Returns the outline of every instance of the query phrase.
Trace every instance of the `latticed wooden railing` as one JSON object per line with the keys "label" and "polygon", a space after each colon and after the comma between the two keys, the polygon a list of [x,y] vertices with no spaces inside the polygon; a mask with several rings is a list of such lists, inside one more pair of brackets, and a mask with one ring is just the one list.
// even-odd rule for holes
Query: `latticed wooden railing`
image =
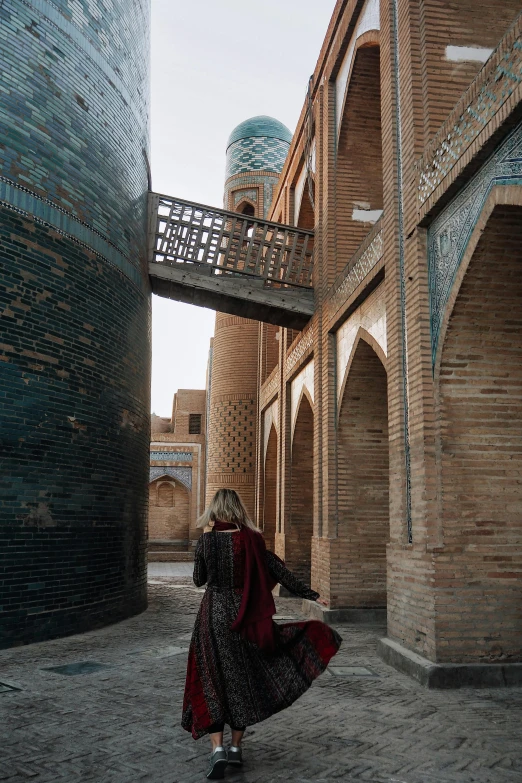
{"label": "latticed wooden railing", "polygon": [[310,289],[312,285],[313,251],[313,232],[252,217],[162,195],[151,193],[149,205],[149,262],[196,268],[201,273],[211,275],[255,278],[267,287],[280,289],[287,286]]}

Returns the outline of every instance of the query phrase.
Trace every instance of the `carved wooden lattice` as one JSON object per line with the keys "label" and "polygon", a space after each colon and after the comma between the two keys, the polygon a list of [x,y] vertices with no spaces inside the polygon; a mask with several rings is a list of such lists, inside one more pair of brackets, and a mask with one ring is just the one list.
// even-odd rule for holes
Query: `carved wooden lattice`
{"label": "carved wooden lattice", "polygon": [[150,194],[150,213],[149,256],[152,262],[197,266],[200,272],[217,275],[240,275],[264,280],[266,285],[271,287],[284,285],[311,288],[313,260],[313,232],[203,205],[156,194]]}

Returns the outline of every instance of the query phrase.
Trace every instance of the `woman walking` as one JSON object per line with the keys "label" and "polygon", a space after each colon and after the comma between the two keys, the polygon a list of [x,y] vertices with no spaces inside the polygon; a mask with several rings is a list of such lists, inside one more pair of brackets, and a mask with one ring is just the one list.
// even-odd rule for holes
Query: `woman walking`
{"label": "woman walking", "polygon": [[[207,779],[222,779],[227,765],[238,766],[242,764],[241,740],[246,727],[262,721],[289,706],[307,690],[315,678],[319,676],[340,647],[341,638],[335,631],[319,621],[313,621],[276,625],[273,621],[275,606],[271,591],[279,582],[295,595],[325,604],[316,592],[307,587],[289,571],[278,557],[266,549],[263,537],[251,522],[237,493],[233,490],[220,489],[197,524],[206,528],[195,549],[194,580],[196,586],[207,586],[196,620],[189,652],[182,721],[182,725],[196,739],[208,733],[213,744]],[[231,726],[232,743],[227,752],[223,745],[224,724]]]}

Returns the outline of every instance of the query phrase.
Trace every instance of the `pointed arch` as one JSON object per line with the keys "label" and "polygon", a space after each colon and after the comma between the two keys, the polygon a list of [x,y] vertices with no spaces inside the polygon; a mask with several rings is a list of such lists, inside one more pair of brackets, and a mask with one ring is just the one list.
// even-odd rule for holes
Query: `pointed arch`
{"label": "pointed arch", "polygon": [[299,207],[296,223],[298,227],[309,230],[314,230],[315,226],[315,212],[310,199],[310,196],[307,183],[305,183]]}
{"label": "pointed arch", "polygon": [[300,391],[296,407],[296,414],[295,419],[292,423],[291,436],[291,443],[293,446],[294,435],[301,406],[304,397],[307,399],[313,413],[314,409],[314,402],[311,395],[310,391],[304,383]]}
{"label": "pointed arch", "polygon": [[355,44],[347,54],[348,59],[346,60],[345,67],[346,72],[343,78],[343,84],[339,84],[340,90],[337,91],[337,101],[336,112],[338,120],[337,123],[337,133],[339,137],[347,99],[353,74],[356,57],[359,50],[366,47],[380,47],[380,30],[376,28],[371,28],[362,33],[356,40]]}
{"label": "pointed arch", "polygon": [[290,522],[289,529],[285,529],[285,558],[290,568],[300,578],[310,585],[311,577],[311,548],[313,532],[314,476],[314,414],[310,394],[303,388],[300,399],[291,450]]}
{"label": "pointed arch", "polygon": [[263,534],[268,549],[274,550],[277,518],[277,509],[278,437],[276,428],[273,421],[270,427],[265,453],[263,477]]}
{"label": "pointed arch", "polygon": [[464,279],[471,261],[475,253],[477,246],[496,207],[503,205],[517,207],[522,207],[522,186],[509,186],[497,185],[492,188],[475,225],[457,269],[451,288],[450,294],[446,303],[438,335],[437,349],[434,358],[434,374],[436,378],[439,376],[442,351],[449,323]]}
{"label": "pointed arch", "polygon": [[[522,647],[522,626],[520,622],[520,573],[522,566],[522,496],[519,488],[522,471],[522,201],[514,188],[504,188],[491,197],[473,234],[460,265],[448,305],[435,374],[438,433],[438,464],[442,543],[451,554],[451,571],[435,575],[435,601],[441,605],[446,619],[436,630],[441,643],[439,659],[474,663],[499,660],[519,660]],[[460,630],[464,625],[469,629],[463,638]]]}
{"label": "pointed arch", "polygon": [[332,592],[336,595],[339,605],[383,609],[386,605],[386,551],[389,538],[389,454],[387,372],[381,358],[370,341],[359,335],[354,348],[340,405],[337,436],[338,510],[337,541],[338,555],[331,567]]}
{"label": "pointed arch", "polygon": [[235,211],[245,215],[255,217],[257,205],[250,199],[246,197],[242,197],[240,201],[235,208]]}
{"label": "pointed arch", "polygon": [[149,541],[176,542],[182,542],[187,546],[189,541],[190,508],[191,502],[191,492],[181,481],[173,479],[170,475],[163,475],[152,480],[149,485]]}
{"label": "pointed arch", "polygon": [[354,53],[338,128],[335,187],[337,194],[335,219],[337,230],[337,272],[341,270],[357,250],[382,213],[383,205],[383,172],[381,104],[380,53],[377,34],[372,41],[368,30],[364,45],[359,41]]}
{"label": "pointed arch", "polygon": [[339,391],[338,400],[339,398],[338,415],[339,418],[341,407],[341,402],[343,398],[346,385],[350,372],[354,357],[355,357],[358,345],[361,340],[365,341],[373,350],[379,358],[386,372],[387,370],[387,357],[382,347],[373,335],[372,335],[363,327],[359,325],[355,338]]}

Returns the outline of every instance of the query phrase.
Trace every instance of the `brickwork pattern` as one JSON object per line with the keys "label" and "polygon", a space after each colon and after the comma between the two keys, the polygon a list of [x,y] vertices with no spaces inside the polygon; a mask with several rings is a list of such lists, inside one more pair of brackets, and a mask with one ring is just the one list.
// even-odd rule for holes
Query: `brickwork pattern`
{"label": "brickwork pattern", "polygon": [[189,541],[190,511],[189,495],[187,489],[180,483],[158,479],[149,485],[149,511],[148,524],[149,540],[153,541],[160,540],[165,541],[174,540]]}
{"label": "brickwork pattern", "polygon": [[386,547],[389,537],[389,499],[388,495],[389,477],[387,402],[387,381],[385,369],[373,350],[364,340],[360,340],[356,349],[342,400],[339,417],[338,473],[338,499],[339,517],[337,538],[331,552],[331,606],[360,606],[373,607],[386,605]]}
{"label": "brickwork pattern", "polygon": [[378,45],[361,49],[357,52],[340,131],[336,178],[336,214],[337,254],[336,271],[340,271],[355,253],[371,227],[371,223],[353,219],[353,210],[379,210],[383,208],[382,176],[382,154],[379,49]]}
{"label": "brickwork pattern", "polygon": [[272,425],[270,431],[264,462],[264,490],[263,523],[262,528],[265,541],[267,548],[273,551],[275,544],[276,523],[277,515],[277,453],[278,443],[277,434],[274,426]]}
{"label": "brickwork pattern", "polygon": [[286,526],[285,559],[289,568],[303,581],[310,583],[311,577],[311,544],[313,532],[313,508],[314,462],[313,437],[314,414],[307,397],[303,395],[298,412],[292,441],[290,525]]}
{"label": "brickwork pattern", "polygon": [[[471,0],[461,0],[457,5],[444,0],[430,0],[423,5],[424,16],[421,29],[425,87],[423,95],[425,120],[424,144],[429,142],[482,67],[482,62],[464,58],[456,62],[446,56],[446,46],[495,48],[521,10],[518,0],[493,0],[484,7],[479,20],[476,13],[476,4]],[[471,131],[482,111],[480,100],[475,111],[466,117]],[[483,98],[488,102],[491,96],[485,92]]]}
{"label": "brickwork pattern", "polygon": [[3,37],[0,70],[4,77],[4,111],[0,119],[0,136],[10,140],[0,151],[2,175],[48,200],[99,233],[139,269],[139,254],[143,250],[146,208],[149,97],[148,90],[148,48],[149,8],[147,4],[130,0],[116,0],[109,10],[101,0],[43,0],[38,4],[6,0],[0,10],[0,23],[9,34]]}
{"label": "brickwork pattern", "polygon": [[[522,261],[522,208],[497,207],[489,221],[478,245],[458,294],[446,335],[440,366],[442,522],[444,529],[445,550],[436,555],[436,613],[439,659],[470,661],[522,660],[522,635],[519,621],[521,592],[522,541],[520,472],[522,468],[522,325],[520,314],[522,295],[520,272]],[[466,603],[461,600],[461,585],[466,585]]]}
{"label": "brickwork pattern", "polygon": [[256,434],[258,366],[258,323],[217,313],[213,348],[213,358],[208,447],[207,489],[206,498],[208,503],[216,491],[224,485],[236,488],[247,505],[250,514],[254,516],[254,487],[256,464]]}
{"label": "brickwork pattern", "polygon": [[[146,781],[193,783],[205,779],[210,743],[204,739],[196,743],[179,725],[189,638],[202,594],[181,577],[175,583],[154,576],[147,613],[98,632],[1,653],[2,679],[21,689],[0,693],[0,742],[2,746],[1,773],[6,783],[30,779],[45,783],[62,779],[72,783],[124,783]],[[349,783],[403,781],[410,783],[514,783],[522,767],[519,726],[522,719],[522,694],[520,689],[429,691],[383,664],[375,654],[375,645],[384,628],[336,626],[345,641],[331,666],[366,667],[372,676],[337,676],[328,672],[321,676],[307,693],[290,708],[247,731],[244,743],[246,764],[239,776],[227,771],[227,779],[239,778],[246,783],[323,783],[340,780]],[[62,676],[46,668],[81,661],[97,662],[107,667],[78,676]],[[299,616],[294,599],[275,599],[279,616]]]}
{"label": "brickwork pattern", "polygon": [[2,373],[1,422],[2,459],[0,512],[3,544],[0,550],[3,570],[2,591],[3,620],[1,644],[51,637],[111,619],[145,608],[145,536],[149,430],[148,395],[148,360],[147,299],[128,279],[69,240],[6,209],[0,210],[0,234],[4,268],[0,307],[2,311],[1,346]]}
{"label": "brickwork pattern", "polygon": [[0,6],[2,37],[0,59],[1,117],[0,254],[1,370],[0,410],[2,575],[0,603],[3,609],[1,646],[47,638],[117,620],[146,608],[145,569],[149,412],[150,337],[148,283],[145,273],[149,93],[148,88],[149,6],[133,0],[66,0],[31,2],[8,0]]}

